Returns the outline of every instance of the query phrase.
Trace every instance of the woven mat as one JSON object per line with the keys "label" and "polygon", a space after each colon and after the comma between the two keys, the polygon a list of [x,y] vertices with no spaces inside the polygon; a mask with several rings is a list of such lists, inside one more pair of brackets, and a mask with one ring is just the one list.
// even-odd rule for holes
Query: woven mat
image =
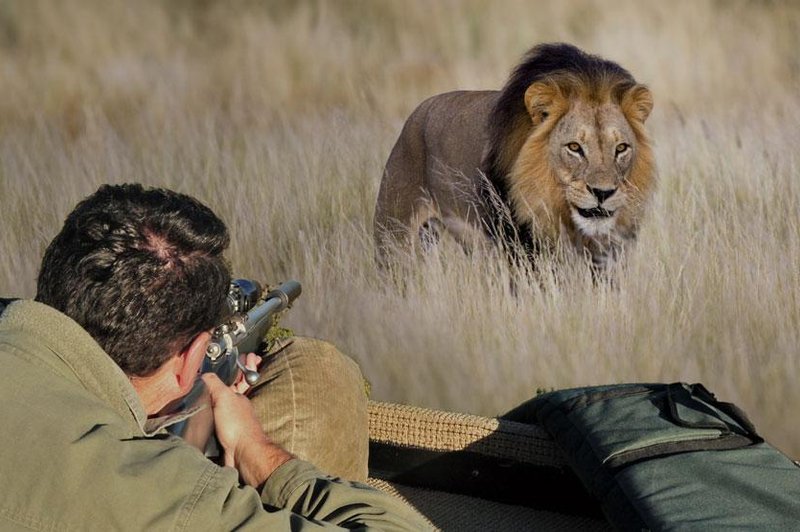
{"label": "woven mat", "polygon": [[412,406],[370,401],[369,406],[369,440],[401,446],[440,451],[458,451],[467,450],[493,457],[510,459],[535,465],[550,466],[561,466],[566,463],[561,452],[546,432],[538,426],[493,418],[434,410]]}

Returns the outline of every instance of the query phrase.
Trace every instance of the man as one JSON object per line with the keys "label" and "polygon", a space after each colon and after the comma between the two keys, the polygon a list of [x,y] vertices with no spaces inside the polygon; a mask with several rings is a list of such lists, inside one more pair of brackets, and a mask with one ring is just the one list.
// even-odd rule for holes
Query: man
{"label": "man", "polygon": [[[0,316],[2,427],[0,434],[0,477],[5,485],[0,502],[0,529],[228,530],[243,527],[279,530],[337,527],[405,530],[425,526],[418,516],[398,500],[360,484],[328,477],[309,463],[294,456],[267,436],[252,404],[213,375],[202,375],[210,393],[217,435],[223,449],[225,468],[214,464],[194,448],[163,430],[175,418],[162,412],[190,389],[197,378],[211,330],[220,320],[231,275],[223,255],[230,239],[223,223],[205,206],[185,195],[133,185],[104,186],[76,207],[45,253],[38,281],[36,300],[9,302]],[[272,390],[281,398],[281,387],[301,388],[303,353],[319,346],[301,342],[267,363],[261,393],[277,425],[293,427],[283,434],[289,445],[312,453],[323,445],[296,445],[302,438],[295,428],[309,423],[294,392],[286,407],[274,400]],[[353,362],[336,362],[331,347],[310,366],[340,368],[330,380],[316,379],[338,393],[354,395],[332,379],[353,374]],[[365,440],[365,433],[340,424],[344,446],[330,424],[317,440],[346,452],[355,431]],[[364,466],[328,458],[329,472],[339,466],[363,478]],[[353,414],[343,413],[332,417],[338,423]]]}

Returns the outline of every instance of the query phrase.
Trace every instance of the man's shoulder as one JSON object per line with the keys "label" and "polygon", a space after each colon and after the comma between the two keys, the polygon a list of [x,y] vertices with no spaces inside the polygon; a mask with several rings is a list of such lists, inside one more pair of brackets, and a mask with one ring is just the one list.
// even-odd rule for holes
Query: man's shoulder
{"label": "man's shoulder", "polygon": [[[0,446],[18,448],[20,441],[19,432],[33,432],[39,434],[39,440],[72,441],[96,424],[119,428],[120,434],[130,432],[124,420],[111,407],[89,391],[72,368],[32,331],[9,322],[5,313],[0,318],[0,355],[3,361],[3,370],[0,374],[0,403],[3,414],[3,428],[0,432]],[[11,305],[6,312],[13,312],[24,307],[27,302],[23,300]],[[35,454],[41,447],[37,447],[26,451]]]}
{"label": "man's shoulder", "polygon": [[[37,432],[42,440],[49,439],[75,438],[98,423],[111,427],[119,426],[121,432],[129,431],[125,422],[113,409],[86,390],[74,374],[57,359],[49,360],[23,343],[6,343],[0,333],[0,354],[3,358],[3,370],[0,374],[0,402],[3,413],[4,426],[0,433],[0,446],[17,446],[18,433],[32,431]],[[38,448],[27,451],[36,452]]]}
{"label": "man's shoulder", "polygon": [[[0,305],[6,303],[7,307],[0,310],[0,351],[3,355],[4,372],[0,372],[0,379],[9,381],[22,391],[30,389],[42,392],[67,380],[78,385],[78,381],[68,366],[66,366],[42,340],[40,336],[16,323],[21,313],[25,313],[26,300],[0,299]],[[0,398],[11,393],[9,386],[0,386]]]}

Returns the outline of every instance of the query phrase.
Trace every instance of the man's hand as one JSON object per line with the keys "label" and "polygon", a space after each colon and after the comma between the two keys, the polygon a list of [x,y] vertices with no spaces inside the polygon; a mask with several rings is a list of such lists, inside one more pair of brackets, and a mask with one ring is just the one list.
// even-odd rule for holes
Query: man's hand
{"label": "man's hand", "polygon": [[[262,361],[262,357],[254,353],[250,353],[246,355],[240,355],[240,359],[242,363],[248,370],[257,371]],[[234,392],[244,395],[249,391],[251,387],[246,381],[244,373],[239,372],[237,379],[231,386]]]}
{"label": "man's hand", "polygon": [[210,393],[217,436],[224,450],[224,465],[234,467],[238,470],[243,481],[250,486],[257,487],[264,483],[276,468],[292,458],[290,454],[270,440],[263,431],[253,408],[249,400],[226,385],[213,373],[206,373],[201,376]]}

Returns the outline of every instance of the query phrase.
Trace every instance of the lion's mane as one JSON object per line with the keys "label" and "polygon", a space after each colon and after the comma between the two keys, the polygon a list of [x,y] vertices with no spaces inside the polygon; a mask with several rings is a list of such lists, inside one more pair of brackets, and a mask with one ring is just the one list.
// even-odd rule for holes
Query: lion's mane
{"label": "lion's mane", "polygon": [[[489,115],[487,124],[488,144],[483,169],[490,185],[483,190],[486,205],[494,205],[493,236],[501,232],[507,237],[511,234],[517,235],[525,246],[533,246],[535,231],[514,206],[512,180],[527,180],[544,195],[553,220],[566,220],[568,215],[566,202],[549,174],[547,142],[554,125],[553,121],[535,126],[525,104],[525,93],[533,83],[548,83],[560,90],[561,96],[566,100],[574,96],[596,103],[611,101],[620,105],[637,138],[637,158],[631,170],[629,183],[638,190],[641,203],[645,200],[655,181],[655,164],[650,142],[642,121],[636,119],[636,101],[623,101],[623,95],[638,85],[628,70],[613,62],[587,53],[571,45],[562,43],[545,43],[532,48],[510,75]],[[632,226],[638,224],[639,213],[633,211],[623,223]],[[521,154],[523,145],[534,134],[533,150]],[[526,175],[512,175],[516,166],[529,169]],[[511,218],[497,209],[498,204],[509,207]],[[566,101],[561,110],[565,113],[569,105]]]}

